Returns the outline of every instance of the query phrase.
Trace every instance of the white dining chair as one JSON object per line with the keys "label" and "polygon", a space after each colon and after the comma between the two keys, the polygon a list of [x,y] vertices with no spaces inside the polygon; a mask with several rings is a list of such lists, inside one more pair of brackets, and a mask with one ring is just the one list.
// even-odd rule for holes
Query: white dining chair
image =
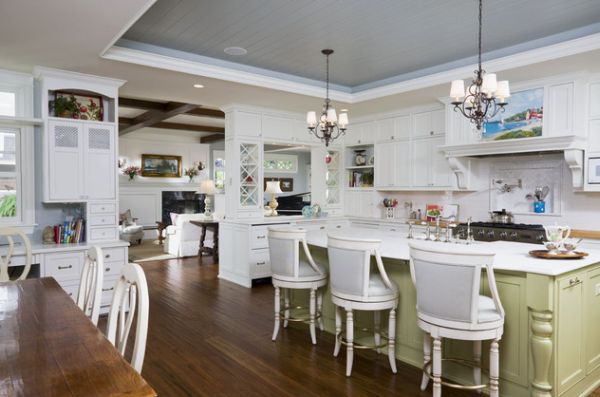
{"label": "white dining chair", "polygon": [[100,311],[101,298],[104,273],[103,255],[101,247],[93,246],[88,250],[83,268],[78,292],[77,303],[79,307],[90,319],[94,325],[97,325]]}
{"label": "white dining chair", "polygon": [[[311,254],[306,241],[307,230],[301,228],[293,227],[271,227],[268,231],[268,237],[271,267],[272,271],[272,281],[275,291],[275,300],[274,304],[275,320],[272,341],[276,340],[279,331],[282,314],[284,328],[287,327],[289,321],[305,322],[309,323],[310,334],[312,343],[316,345],[316,320],[323,331],[322,306],[322,289],[327,283],[327,272],[325,268],[314,261]],[[308,318],[298,316],[293,318],[291,315],[289,290],[309,290],[309,314]],[[281,290],[283,290],[284,302],[284,309],[281,311]],[[304,258],[300,257],[300,245],[304,253]]]}
{"label": "white dining chair", "polygon": [[0,241],[6,240],[7,245],[5,251],[0,254],[0,282],[11,281],[8,269],[14,259],[13,255],[15,250],[15,236],[17,241],[20,239],[23,245],[24,253],[23,269],[20,275],[14,280],[22,280],[26,279],[30,271],[32,262],[32,250],[29,238],[21,231],[15,228],[0,228]]}
{"label": "white dining chair", "polygon": [[[499,298],[493,269],[494,253],[485,252],[474,247],[466,248],[458,248],[453,245],[428,242],[410,242],[410,269],[413,282],[416,288],[418,325],[424,332],[424,363],[421,390],[426,389],[430,379],[433,379],[433,397],[440,397],[442,385],[454,388],[472,390],[481,390],[489,386],[489,397],[499,397],[499,342],[502,337],[505,313]],[[473,366],[474,385],[458,385],[442,379],[442,360],[458,361],[452,358],[442,359],[442,342],[444,338],[473,341],[473,360],[469,365]],[[481,345],[483,340],[491,340],[489,362],[489,384],[481,384]],[[489,289],[491,297],[480,295],[482,269],[486,270]]]}
{"label": "white dining chair", "polygon": [[125,355],[126,348],[134,318],[136,319],[135,341],[131,361],[132,368],[141,373],[144,360],[148,328],[149,304],[148,286],[144,272],[140,265],[132,262],[124,266],[122,273],[115,287],[113,298],[108,318],[107,337],[122,355]]}
{"label": "white dining chair", "polygon": [[[379,251],[381,240],[348,238],[328,235],[328,253],[330,272],[330,281],[331,297],[335,307],[336,340],[334,350],[334,357],[338,355],[342,344],[346,345],[346,377],[351,375],[353,363],[354,349],[373,349],[379,351],[387,345],[389,363],[393,373],[397,373],[395,353],[396,311],[398,305],[399,291],[397,284],[390,280],[385,269]],[[372,311],[374,315],[374,344],[370,346],[356,343],[354,339],[354,310],[363,311]],[[382,344],[380,328],[380,316],[382,310],[389,310],[388,327],[388,334],[386,339]],[[342,309],[346,310],[346,328],[345,337],[342,333]],[[377,271],[371,271],[371,256],[375,258]]]}

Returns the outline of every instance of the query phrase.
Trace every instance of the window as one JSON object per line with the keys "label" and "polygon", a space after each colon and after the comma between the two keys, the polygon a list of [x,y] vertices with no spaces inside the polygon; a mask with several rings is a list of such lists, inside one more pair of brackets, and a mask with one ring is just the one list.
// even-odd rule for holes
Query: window
{"label": "window", "polygon": [[215,182],[215,186],[220,192],[224,192],[225,186],[225,152],[221,150],[213,150],[213,178]]}
{"label": "window", "polygon": [[0,92],[0,116],[10,116],[14,117],[16,114],[16,98],[15,93],[11,92]]}
{"label": "window", "polygon": [[296,173],[298,166],[298,159],[296,155],[289,155],[279,154],[265,153],[264,158],[264,172],[291,173]]}
{"label": "window", "polygon": [[19,223],[22,211],[20,203],[20,168],[18,163],[19,144],[19,139],[20,135],[18,129],[0,128],[0,224],[12,224]]}

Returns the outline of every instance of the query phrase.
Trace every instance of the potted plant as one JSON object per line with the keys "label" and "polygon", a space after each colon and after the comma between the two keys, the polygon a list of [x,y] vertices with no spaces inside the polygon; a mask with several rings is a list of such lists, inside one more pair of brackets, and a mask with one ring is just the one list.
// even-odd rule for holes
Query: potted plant
{"label": "potted plant", "polygon": [[58,96],[51,102],[51,106],[54,112],[54,115],[58,117],[78,119],[79,118],[80,108],[76,100],[75,96],[71,95],[72,96]]}
{"label": "potted plant", "polygon": [[132,165],[122,170],[122,174],[129,176],[129,181],[133,181],[135,177],[141,174],[141,168],[137,166]]}

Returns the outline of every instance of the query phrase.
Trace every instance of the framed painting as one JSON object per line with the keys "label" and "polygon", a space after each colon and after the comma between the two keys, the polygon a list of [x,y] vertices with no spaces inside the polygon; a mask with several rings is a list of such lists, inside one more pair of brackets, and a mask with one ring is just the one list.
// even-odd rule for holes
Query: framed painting
{"label": "framed painting", "polygon": [[178,178],[182,175],[182,156],[147,154],[142,154],[142,166],[141,175],[147,177]]}
{"label": "framed painting", "polygon": [[504,112],[501,112],[483,125],[482,140],[487,141],[493,141],[524,138],[537,137],[542,136],[544,96],[544,88],[537,88],[517,92],[512,94],[508,99],[508,103],[505,107]]}
{"label": "framed painting", "polygon": [[294,179],[292,178],[286,178],[268,177],[264,177],[264,186],[263,191],[266,190],[266,185],[268,181],[280,181],[280,187],[282,192],[293,192],[294,188]]}
{"label": "framed painting", "polygon": [[103,101],[101,96],[77,94],[69,92],[59,91],[55,91],[55,98],[51,105],[54,112],[54,116],[59,117],[79,119],[84,120],[99,121],[103,121]]}

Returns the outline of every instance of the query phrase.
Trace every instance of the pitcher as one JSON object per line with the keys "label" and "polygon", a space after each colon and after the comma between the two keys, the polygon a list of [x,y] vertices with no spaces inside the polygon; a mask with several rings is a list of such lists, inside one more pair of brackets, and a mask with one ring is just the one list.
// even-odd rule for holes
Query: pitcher
{"label": "pitcher", "polygon": [[570,236],[571,228],[568,226],[561,226],[556,224],[552,226],[544,226],[545,231],[546,235],[547,241],[554,242],[560,245],[564,240]]}

